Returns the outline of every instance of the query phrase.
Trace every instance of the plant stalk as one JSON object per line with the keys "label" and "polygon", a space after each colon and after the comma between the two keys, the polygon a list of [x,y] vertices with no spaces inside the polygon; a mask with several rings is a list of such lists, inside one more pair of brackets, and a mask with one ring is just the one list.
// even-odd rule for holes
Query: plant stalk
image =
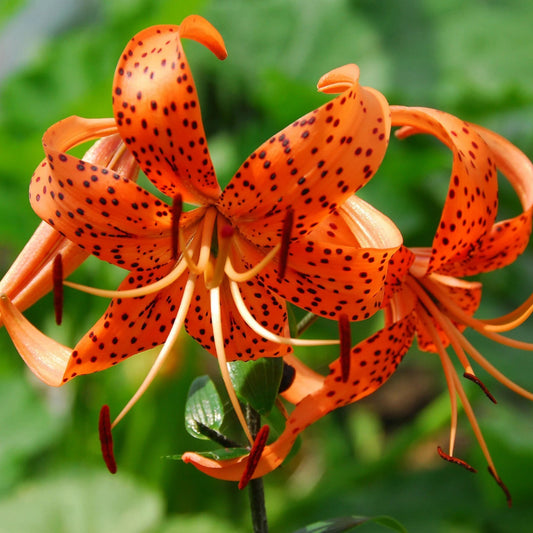
{"label": "plant stalk", "polygon": [[[252,523],[254,533],[268,533],[268,525],[265,502],[263,478],[251,479],[248,485],[248,490]],[[245,414],[246,420],[252,435],[255,438],[260,428],[261,421],[260,416],[254,409],[247,404]]]}

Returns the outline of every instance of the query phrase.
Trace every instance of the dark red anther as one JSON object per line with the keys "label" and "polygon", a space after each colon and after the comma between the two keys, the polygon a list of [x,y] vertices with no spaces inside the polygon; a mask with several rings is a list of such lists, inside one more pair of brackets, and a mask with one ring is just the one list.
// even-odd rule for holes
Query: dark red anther
{"label": "dark red anther", "polygon": [[63,270],[62,257],[59,252],[54,258],[52,271],[53,283],[53,299],[55,314],[55,319],[58,326],[62,323],[63,305]]}
{"label": "dark red anther", "polygon": [[465,372],[463,375],[466,379],[468,379],[477,384],[489,399],[495,404],[497,403],[496,399],[494,397],[489,391],[482,381],[476,376],[473,374]]}
{"label": "dark red anther", "polygon": [[438,454],[439,452],[440,457],[447,461],[461,466],[467,470],[471,472],[475,473],[478,471],[466,462],[456,457],[449,455],[444,452],[440,446],[437,447],[437,448]]}
{"label": "dark red anther", "polygon": [[102,455],[106,465],[110,473],[115,474],[117,470],[117,467],[113,450],[113,440],[111,427],[109,405],[104,405],[101,409],[99,419],[99,433]]}
{"label": "dark red anther", "polygon": [[261,427],[256,436],[251,450],[248,459],[244,472],[239,482],[238,487],[241,490],[245,488],[251,479],[256,469],[264,449],[265,448],[269,433],[269,425],[265,425]]}
{"label": "dark red anther", "polygon": [[281,244],[279,252],[278,275],[278,282],[284,279],[286,270],[289,248],[291,237],[294,215],[294,210],[291,208],[287,208],[283,223],[281,239]]}
{"label": "dark red anther", "polygon": [[347,314],[340,314],[338,319],[340,347],[340,355],[341,377],[343,382],[345,383],[349,380],[351,357],[351,334],[350,323]]}
{"label": "dark red anther", "polygon": [[171,210],[171,241],[172,259],[175,260],[177,259],[179,250],[179,224],[183,208],[182,198],[181,194],[177,194],[173,199]]}
{"label": "dark red anther", "polygon": [[506,497],[506,502],[507,500],[508,507],[512,507],[512,498],[509,490],[507,487],[499,477],[493,468],[492,468],[489,464],[488,469],[489,472],[503,491]]}
{"label": "dark red anther", "polygon": [[227,225],[223,225],[220,231],[220,235],[222,239],[227,239],[233,236],[234,232],[234,230],[232,226],[225,224]]}

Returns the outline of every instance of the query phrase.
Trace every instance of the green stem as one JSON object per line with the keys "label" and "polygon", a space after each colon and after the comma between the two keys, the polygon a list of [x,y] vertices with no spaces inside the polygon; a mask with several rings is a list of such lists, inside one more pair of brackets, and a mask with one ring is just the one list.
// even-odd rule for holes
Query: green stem
{"label": "green stem", "polygon": [[[268,526],[266,510],[263,480],[259,477],[250,481],[248,485],[249,497],[251,514],[253,529],[253,533],[268,533]],[[254,409],[247,405],[245,415],[247,423],[254,438],[259,430],[261,422],[260,415]]]}

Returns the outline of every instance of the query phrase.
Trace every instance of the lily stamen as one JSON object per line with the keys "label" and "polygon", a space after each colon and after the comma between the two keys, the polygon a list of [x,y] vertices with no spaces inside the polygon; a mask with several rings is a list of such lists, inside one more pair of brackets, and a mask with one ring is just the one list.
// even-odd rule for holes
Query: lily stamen
{"label": "lily stamen", "polygon": [[211,315],[214,339],[217,357],[221,374],[231,402],[237,416],[245,434],[252,446],[254,441],[252,437],[243,412],[235,392],[228,369],[224,345],[224,338],[222,328],[222,324],[220,312],[220,295],[219,286],[210,290]]}
{"label": "lily stamen", "polygon": [[250,328],[259,335],[270,341],[293,346],[307,346],[336,345],[340,342],[334,339],[305,339],[289,337],[285,337],[275,334],[258,323],[248,309],[242,297],[238,283],[230,280],[229,283],[232,296],[235,304],[240,314]]}
{"label": "lily stamen", "polygon": [[268,425],[264,425],[260,429],[257,434],[250,451],[246,467],[240,480],[238,486],[239,490],[244,489],[252,478],[260,460],[262,454],[266,445],[270,429]]}
{"label": "lily stamen", "polygon": [[61,252],[54,257],[52,272],[53,282],[53,299],[55,315],[56,324],[60,326],[62,322],[63,306],[63,265]]}
{"label": "lily stamen", "polygon": [[281,243],[278,243],[264,256],[260,262],[250,269],[243,272],[237,272],[234,268],[229,257],[228,258],[225,264],[224,270],[228,278],[236,282],[240,283],[248,281],[252,279],[272,261],[277,254],[281,247]]}
{"label": "lily stamen", "polygon": [[99,418],[99,422],[98,426],[99,430],[99,435],[102,455],[105,463],[110,473],[115,474],[117,470],[116,461],[114,455],[113,446],[112,427],[110,423],[110,413],[108,404],[101,407]]}
{"label": "lily stamen", "polygon": [[210,289],[220,285],[224,277],[225,265],[230,250],[233,234],[234,236],[234,231],[233,227],[227,224],[223,224],[218,235],[218,245],[217,256],[215,261],[215,265],[211,272],[206,272],[205,276],[206,282],[206,287]]}
{"label": "lily stamen", "polygon": [[440,304],[445,307],[452,318],[456,321],[470,327],[489,339],[512,348],[520,349],[529,351],[533,351],[533,343],[529,343],[509,338],[499,334],[488,328],[482,321],[471,316],[464,311],[454,302],[439,288],[437,284],[428,279],[424,279],[424,286],[437,297]]}
{"label": "lily stamen", "polygon": [[107,298],[133,298],[150,295],[159,291],[167,287],[173,283],[187,270],[188,266],[185,260],[181,259],[170,273],[158,280],[154,282],[135,289],[100,289],[72,282],[67,280],[63,281],[63,285],[96,296]]}
{"label": "lily stamen", "polygon": [[465,461],[454,456],[449,455],[444,452],[440,446],[437,446],[437,451],[441,458],[447,461],[460,466],[471,472],[476,473],[478,471]]}
{"label": "lily stamen", "polygon": [[286,211],[285,217],[283,221],[280,252],[279,254],[278,275],[278,281],[284,280],[287,263],[290,242],[293,224],[294,214],[294,210],[289,207]]}
{"label": "lily stamen", "polygon": [[509,507],[512,507],[512,498],[509,490],[505,484],[503,482],[494,469],[494,468],[489,465],[488,470],[491,475],[492,476],[503,491],[506,497],[507,503]]}
{"label": "lily stamen", "polygon": [[341,374],[342,382],[345,383],[349,380],[351,358],[351,336],[350,323],[347,314],[340,314],[338,319],[340,343],[340,356]]}
{"label": "lily stamen", "polygon": [[491,319],[479,320],[484,324],[487,331],[502,332],[514,329],[526,321],[533,312],[533,295],[532,293],[524,303],[514,310],[507,314],[495,319]]}
{"label": "lily stamen", "polygon": [[179,246],[180,220],[183,208],[183,203],[181,194],[177,194],[174,198],[172,203],[171,212],[171,216],[172,220],[171,225],[171,245],[172,259],[177,261],[179,250]]}
{"label": "lily stamen", "polygon": [[485,385],[478,377],[471,373],[467,372],[463,373],[463,377],[473,382],[481,388],[481,389],[490,400],[495,404],[497,404],[497,401]]}
{"label": "lily stamen", "polygon": [[111,427],[114,428],[119,422],[135,404],[148,388],[159,371],[173,350],[174,345],[183,326],[192,298],[196,281],[196,276],[190,275],[184,288],[180,305],[170,332],[157,357],[142,383],[135,393],[112,423]]}

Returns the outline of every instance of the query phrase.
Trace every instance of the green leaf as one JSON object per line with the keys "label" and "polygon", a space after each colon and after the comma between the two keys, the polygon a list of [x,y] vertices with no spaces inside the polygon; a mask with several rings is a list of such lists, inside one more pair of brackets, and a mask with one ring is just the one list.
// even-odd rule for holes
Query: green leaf
{"label": "green leaf", "polygon": [[248,404],[259,413],[266,416],[270,413],[277,397],[283,369],[283,361],[279,358],[262,358],[256,361],[236,361],[228,364],[232,381],[239,399]]}
{"label": "green leaf", "polygon": [[387,516],[366,517],[354,516],[347,517],[339,517],[315,523],[298,530],[293,533],[341,533],[349,531],[354,528],[369,522],[377,524],[402,533],[407,533],[406,529],[397,521]]}
{"label": "green leaf", "polygon": [[206,440],[210,439],[198,429],[198,423],[216,431],[220,430],[224,417],[224,405],[214,384],[208,376],[201,376],[193,381],[189,390],[185,410],[185,423],[187,431],[194,437],[199,439]]}
{"label": "green leaf", "polygon": [[118,476],[113,476],[103,472],[83,472],[78,471],[26,484],[0,503],[0,530],[12,533],[48,533],[52,531],[59,533],[83,533],[112,531],[116,533],[141,533],[152,530],[160,522],[163,512],[163,502],[159,493],[140,484],[123,473]]}
{"label": "green leaf", "polygon": [[[196,452],[198,455],[212,459],[217,461],[220,460],[226,460],[238,458],[247,455],[251,451],[247,448],[237,447],[235,448],[222,448],[215,450],[204,451],[200,452]],[[181,461],[183,454],[176,454],[172,455],[165,456],[166,459],[172,460]]]}

